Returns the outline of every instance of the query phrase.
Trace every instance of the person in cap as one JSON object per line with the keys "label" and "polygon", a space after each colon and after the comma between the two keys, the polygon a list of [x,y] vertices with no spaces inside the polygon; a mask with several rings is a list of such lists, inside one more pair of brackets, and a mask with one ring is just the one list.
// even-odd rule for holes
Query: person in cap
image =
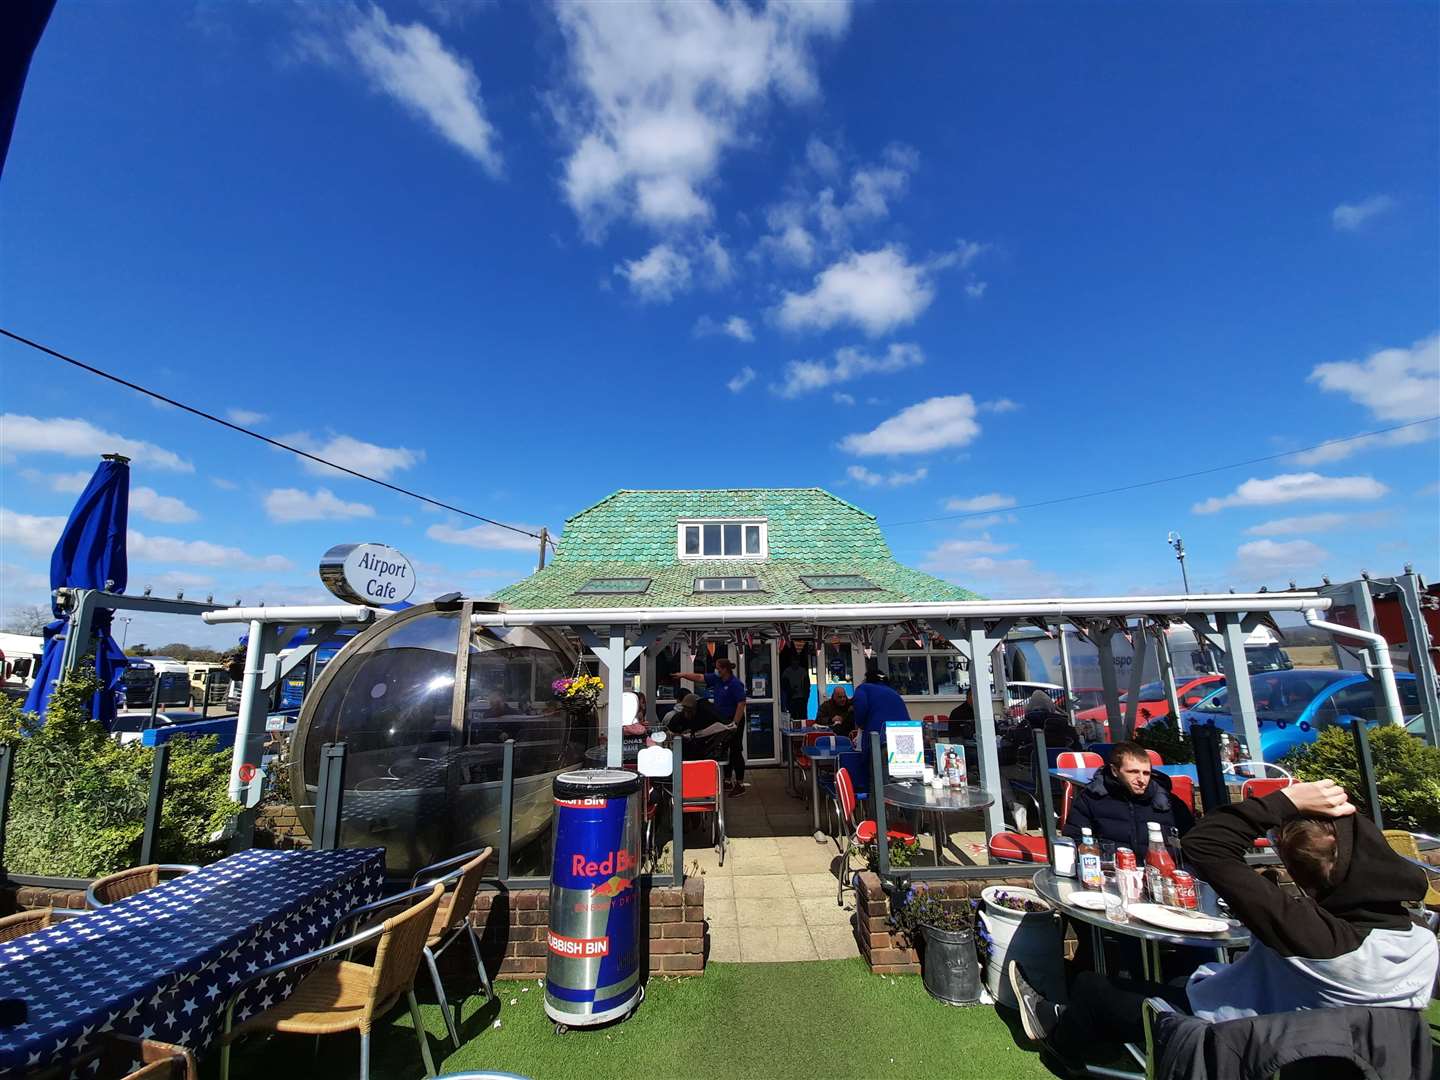
{"label": "person in cap", "polygon": [[[681,672],[673,676],[676,680],[704,684],[711,695],[715,710],[741,734],[745,729],[747,695],[744,684],[736,677],[733,660],[723,656],[715,660],[715,673]],[[735,738],[726,762],[727,796],[736,797],[743,795],[745,766],[743,738]]]}

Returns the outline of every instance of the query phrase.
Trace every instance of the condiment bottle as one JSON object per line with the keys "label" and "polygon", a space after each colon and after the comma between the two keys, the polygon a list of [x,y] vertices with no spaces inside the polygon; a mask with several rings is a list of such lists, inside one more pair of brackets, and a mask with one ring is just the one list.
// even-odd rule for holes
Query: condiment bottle
{"label": "condiment bottle", "polygon": [[1148,849],[1145,861],[1145,874],[1147,891],[1152,901],[1161,904],[1168,903],[1167,893],[1175,871],[1175,863],[1166,845],[1160,825],[1152,821],[1148,826]]}
{"label": "condiment bottle", "polygon": [[1104,881],[1099,848],[1094,839],[1091,829],[1083,828],[1081,842],[1077,848],[1077,857],[1079,872],[1079,877],[1083,887],[1087,889],[1100,889]]}

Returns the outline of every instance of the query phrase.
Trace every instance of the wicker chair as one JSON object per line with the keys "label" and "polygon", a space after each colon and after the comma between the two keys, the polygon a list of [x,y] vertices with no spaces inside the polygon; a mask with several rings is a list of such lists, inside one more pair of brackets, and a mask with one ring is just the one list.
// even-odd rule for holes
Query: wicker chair
{"label": "wicker chair", "polygon": [[[419,902],[381,923],[330,945],[256,971],[235,987],[225,1009],[220,1062],[220,1079],[228,1080],[231,1048],[235,1040],[250,1033],[279,1033],[318,1036],[358,1030],[360,1037],[360,1080],[369,1080],[370,1039],[374,1021],[389,1012],[402,997],[407,998],[427,1076],[435,1077],[435,1067],[412,984],[445,886],[439,882],[390,897],[383,907],[422,897]],[[254,984],[318,960],[322,962],[301,979],[287,998],[235,1026],[233,1013],[240,996]],[[366,965],[335,957],[370,941],[377,941],[373,964]]]}
{"label": "wicker chair", "polygon": [[481,884],[485,865],[493,854],[493,847],[469,852],[424,868],[415,875],[411,886],[436,883],[454,887],[443,896],[438,905],[423,954],[452,1044],[458,1051],[460,1042],[456,1019],[452,1016],[438,968],[438,956],[463,936],[468,937],[475,959],[482,992],[489,998],[493,993],[481,954],[478,937],[469,917],[475,897]]}
{"label": "wicker chair", "polygon": [[101,1034],[99,1046],[79,1057],[32,1075],[30,1080],[62,1080],[77,1075],[90,1074],[132,1080],[198,1080],[198,1070],[193,1053],[182,1047],[150,1039],[144,1039],[114,1032]]}
{"label": "wicker chair", "polygon": [[86,890],[87,907],[93,909],[109,905],[154,887],[161,883],[162,875],[177,877],[198,870],[198,866],[171,864],[151,864],[121,871],[95,880]]}
{"label": "wicker chair", "polygon": [[0,919],[0,943],[5,943],[48,928],[61,920],[84,913],[70,909],[47,907],[20,912]]}

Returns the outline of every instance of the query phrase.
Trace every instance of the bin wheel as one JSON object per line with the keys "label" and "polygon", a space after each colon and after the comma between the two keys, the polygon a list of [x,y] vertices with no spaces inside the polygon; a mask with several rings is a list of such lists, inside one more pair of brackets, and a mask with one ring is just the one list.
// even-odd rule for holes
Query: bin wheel
{"label": "bin wheel", "polygon": [[554,1033],[557,1035],[563,1035],[569,1032],[569,1027],[566,1023],[556,1022],[554,1029]]}

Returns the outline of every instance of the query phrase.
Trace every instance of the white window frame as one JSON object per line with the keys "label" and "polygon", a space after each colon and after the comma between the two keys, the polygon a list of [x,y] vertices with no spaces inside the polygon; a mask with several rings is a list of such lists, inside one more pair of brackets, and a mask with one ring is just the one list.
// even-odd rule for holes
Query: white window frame
{"label": "white window frame", "polygon": [[[683,561],[768,561],[768,519],[753,517],[710,517],[706,518],[682,518],[677,521],[677,557]],[[702,527],[701,546],[703,550],[703,525],[739,524],[741,528],[741,546],[744,547],[744,530],[746,526],[758,526],[760,531],[760,553],[747,555],[744,551],[736,555],[712,554],[687,554],[685,550],[685,531],[687,527]]]}
{"label": "white window frame", "polygon": [[954,700],[967,693],[966,684],[962,684],[959,694],[939,694],[935,689],[933,658],[939,657],[961,656],[954,647],[938,647],[928,643],[924,648],[891,648],[886,650],[887,661],[903,657],[926,657],[926,681],[928,692],[921,694],[905,694],[901,697],[907,701],[923,702],[929,700]]}
{"label": "white window frame", "polygon": [[[702,595],[719,594],[734,595],[760,593],[766,591],[762,580],[756,575],[733,574],[707,574],[697,576],[694,580],[692,588],[692,595]],[[716,581],[723,582],[731,578],[742,581],[753,581],[757,584],[755,589],[746,589],[704,588],[699,585],[701,581]]]}

